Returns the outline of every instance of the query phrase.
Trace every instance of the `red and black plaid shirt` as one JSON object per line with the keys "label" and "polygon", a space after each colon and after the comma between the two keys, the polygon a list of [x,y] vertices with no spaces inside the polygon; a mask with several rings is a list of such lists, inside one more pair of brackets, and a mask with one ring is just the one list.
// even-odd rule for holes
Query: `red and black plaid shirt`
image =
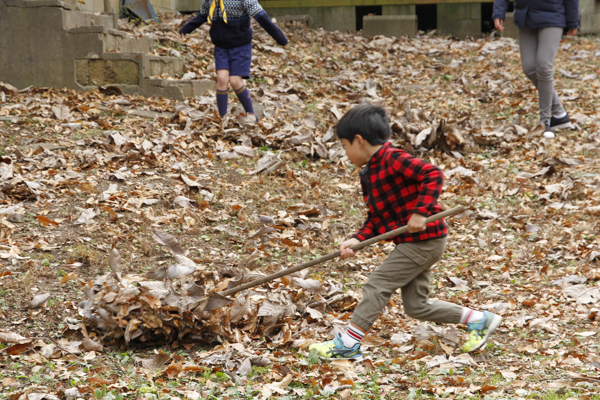
{"label": "red and black plaid shirt", "polygon": [[[402,150],[392,148],[388,142],[374,154],[365,168],[361,171],[360,175],[364,198],[368,208],[368,218],[360,230],[353,237],[362,241],[401,227],[408,224],[409,218],[414,212],[428,217],[443,211],[437,200],[442,191],[443,183],[443,172],[435,166],[413,156]],[[443,219],[427,224],[427,230],[415,233],[407,233],[397,236],[392,240],[396,243],[420,241],[447,236],[447,227]]]}

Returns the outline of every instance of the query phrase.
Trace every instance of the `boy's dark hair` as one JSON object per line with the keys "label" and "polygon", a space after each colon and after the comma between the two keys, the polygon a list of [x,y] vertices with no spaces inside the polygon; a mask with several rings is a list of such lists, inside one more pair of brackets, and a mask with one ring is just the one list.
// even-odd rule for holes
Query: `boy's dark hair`
{"label": "boy's dark hair", "polygon": [[391,136],[391,132],[387,112],[382,108],[371,104],[365,103],[355,107],[349,111],[341,118],[336,127],[337,135],[340,140],[345,139],[352,143],[356,135],[363,137],[370,145],[378,145],[386,143]]}

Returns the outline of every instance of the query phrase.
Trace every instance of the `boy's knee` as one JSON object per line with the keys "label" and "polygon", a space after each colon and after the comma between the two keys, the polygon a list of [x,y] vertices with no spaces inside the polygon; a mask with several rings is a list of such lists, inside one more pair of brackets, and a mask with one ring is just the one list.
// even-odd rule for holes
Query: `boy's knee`
{"label": "boy's knee", "polygon": [[229,77],[229,82],[234,90],[238,90],[243,86],[243,82],[241,78],[239,77]]}

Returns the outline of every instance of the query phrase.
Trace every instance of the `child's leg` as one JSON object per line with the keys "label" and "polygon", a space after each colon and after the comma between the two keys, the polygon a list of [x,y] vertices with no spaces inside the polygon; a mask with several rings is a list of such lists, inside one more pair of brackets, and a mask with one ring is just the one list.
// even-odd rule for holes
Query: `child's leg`
{"label": "child's leg", "polygon": [[411,317],[423,321],[429,321],[439,323],[452,323],[456,324],[461,323],[461,320],[464,308],[455,304],[437,300],[428,300],[431,270],[425,270],[405,286],[401,289],[404,311]]}
{"label": "child's leg", "polygon": [[477,311],[451,303],[439,300],[428,300],[431,270],[425,270],[408,284],[402,288],[402,297],[405,312],[410,316],[419,320],[440,323],[445,323],[466,324],[469,331],[469,340],[460,348],[464,352],[470,352],[475,351],[483,347],[487,341],[488,337],[493,333],[500,323],[502,318],[492,313]]}
{"label": "child's leg", "polygon": [[216,88],[217,108],[222,119],[227,112],[228,104],[228,94],[229,74],[229,70],[225,69],[217,70],[217,86]]}
{"label": "child's leg", "polygon": [[[367,282],[363,287],[363,299],[356,309],[351,322],[366,332],[379,316],[391,297],[398,288],[402,288],[408,285],[416,278],[426,271],[442,257],[445,247],[447,238],[441,238],[417,243],[403,243],[397,246],[380,267],[371,274]],[[446,321],[438,321],[441,322],[458,322],[463,309],[456,309],[446,313]],[[425,293],[425,302],[427,298]]]}
{"label": "child's leg", "polygon": [[252,100],[249,91],[245,88],[243,79],[249,79],[251,71],[252,43],[231,49],[230,54],[230,83],[244,108],[247,115],[253,117],[254,115],[254,110]]}
{"label": "child's leg", "polygon": [[246,87],[245,88],[244,82],[241,76],[230,76],[229,81],[245,111],[247,115],[254,115],[253,105],[250,93]]}
{"label": "child's leg", "polygon": [[[310,349],[316,351],[318,355],[324,358],[331,358],[362,359],[362,354],[360,350],[360,341],[376,320],[396,290],[409,284],[424,271],[429,269],[432,265],[440,259],[444,251],[446,243],[446,237],[418,243],[404,243],[397,246],[380,267],[371,273],[367,282],[363,287],[363,298],[357,307],[352,317],[350,326],[345,334],[327,342],[311,345]],[[450,322],[460,318],[462,310],[459,306],[458,310],[454,310]]]}

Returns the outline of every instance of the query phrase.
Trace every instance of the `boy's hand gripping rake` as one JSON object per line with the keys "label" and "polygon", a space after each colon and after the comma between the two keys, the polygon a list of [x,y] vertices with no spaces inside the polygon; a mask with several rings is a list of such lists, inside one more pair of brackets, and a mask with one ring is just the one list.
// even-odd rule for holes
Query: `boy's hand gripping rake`
{"label": "boy's hand gripping rake", "polygon": [[[198,311],[210,311],[224,306],[233,301],[226,297],[247,289],[253,288],[262,284],[290,274],[333,259],[340,256],[340,251],[337,251],[318,258],[286,269],[221,292],[211,294],[200,299],[190,307],[191,310]],[[359,250],[377,242],[395,237],[408,231],[408,227],[405,226],[361,242],[350,247],[353,250]],[[451,216],[458,214],[464,211],[464,206],[459,206],[454,208],[431,216],[427,218],[426,224]]]}

